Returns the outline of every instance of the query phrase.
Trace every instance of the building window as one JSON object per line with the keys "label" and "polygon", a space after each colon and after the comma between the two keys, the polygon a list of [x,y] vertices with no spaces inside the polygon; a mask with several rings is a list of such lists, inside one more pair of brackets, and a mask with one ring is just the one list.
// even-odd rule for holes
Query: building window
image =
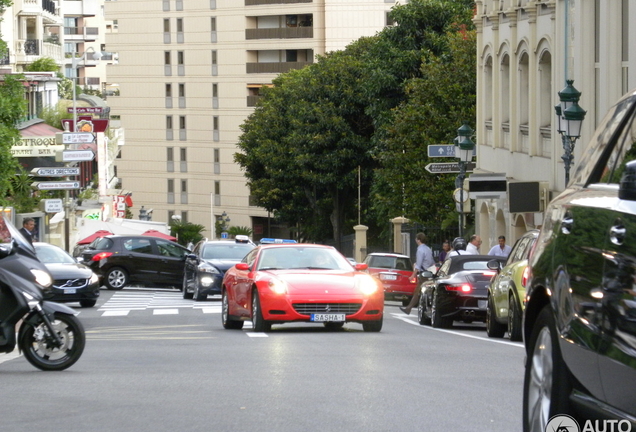
{"label": "building window", "polygon": [[164,54],[164,72],[165,76],[172,76],[171,65],[171,52],[169,51],[165,51]]}
{"label": "building window", "polygon": [[184,108],[186,107],[185,94],[185,84],[181,82],[178,86],[178,90],[179,94],[178,96],[179,100],[179,108]]}
{"label": "building window", "polygon": [[175,200],[174,193],[174,179],[167,179],[167,203],[170,204],[174,204]]}
{"label": "building window", "polygon": [[163,21],[164,42],[166,44],[172,43],[171,42],[170,27],[170,20],[166,17]]}
{"label": "building window", "polygon": [[215,10],[216,8],[216,0],[210,0],[210,8],[211,10]]}
{"label": "building window", "polygon": [[212,58],[212,74],[213,76],[217,76],[218,74],[218,63],[217,52],[216,50],[212,50],[211,54]]}
{"label": "building window", "polygon": [[183,0],[176,0],[175,3],[175,10],[178,11],[183,11]]}
{"label": "building window", "polygon": [[186,223],[188,223],[188,212],[186,211],[182,211],[181,214],[181,222],[185,224]]}
{"label": "building window", "polygon": [[183,18],[178,18],[176,19],[177,35],[177,43],[184,43],[183,23]]}
{"label": "building window", "polygon": [[165,12],[170,11],[170,1],[168,0],[163,0],[163,11]]}
{"label": "building window", "polygon": [[213,109],[218,109],[219,107],[218,87],[218,84],[214,83],[213,85],[212,83],[212,105]]}
{"label": "building window", "polygon": [[174,172],[174,148],[172,147],[168,147],[167,150],[167,172]]}
{"label": "building window", "polygon": [[214,174],[220,174],[220,149],[216,147],[213,151],[213,166]]}
{"label": "building window", "polygon": [[219,124],[219,116],[213,116],[213,141],[217,141],[217,143],[220,139]]}
{"label": "building window", "polygon": [[185,74],[184,54],[184,52],[182,51],[178,51],[177,53],[177,57],[178,75],[180,76],[184,76]]}
{"label": "building window", "polygon": [[216,17],[211,17],[211,41],[212,43],[216,43],[217,41],[217,34]]}
{"label": "building window", "polygon": [[168,210],[167,215],[168,213],[168,221],[172,221],[172,217],[175,215],[175,211],[173,210]]}
{"label": "building window", "polygon": [[181,191],[180,196],[181,200],[181,204],[188,204],[187,187],[187,180],[182,180],[180,181],[181,187]]}
{"label": "building window", "polygon": [[172,108],[172,86],[170,83],[166,83],[165,86],[165,107],[168,108]]}
{"label": "building window", "polygon": [[171,115],[167,116],[166,117],[166,140],[170,141],[174,139],[173,136],[173,119]]}
{"label": "building window", "polygon": [[180,147],[180,171],[183,172],[187,172],[187,148],[182,147],[181,149]]}
{"label": "building window", "polygon": [[220,185],[220,181],[215,181],[214,184],[214,206],[217,207],[221,205],[221,196]]}
{"label": "building window", "polygon": [[184,116],[179,116],[179,138],[182,142],[183,141],[187,140],[186,127],[186,117]]}

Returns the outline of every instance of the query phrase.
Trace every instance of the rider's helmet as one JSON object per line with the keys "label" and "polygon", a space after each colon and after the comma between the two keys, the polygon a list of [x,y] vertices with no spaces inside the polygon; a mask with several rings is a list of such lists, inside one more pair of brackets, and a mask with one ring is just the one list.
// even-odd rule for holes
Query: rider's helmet
{"label": "rider's helmet", "polygon": [[467,245],[467,241],[463,238],[462,237],[458,237],[453,240],[452,245],[453,249],[457,251],[458,250],[466,250]]}

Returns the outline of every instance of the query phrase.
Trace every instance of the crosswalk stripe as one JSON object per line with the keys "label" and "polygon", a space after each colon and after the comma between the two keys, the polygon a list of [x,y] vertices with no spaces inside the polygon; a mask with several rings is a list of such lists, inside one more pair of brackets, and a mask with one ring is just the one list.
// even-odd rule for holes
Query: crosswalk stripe
{"label": "crosswalk stripe", "polygon": [[179,309],[186,308],[198,309],[207,314],[212,313],[221,313],[222,309],[220,304],[213,304],[184,299],[181,292],[172,293],[158,292],[146,291],[148,292],[120,292],[114,293],[112,297],[97,310],[103,312],[102,316],[126,316],[131,311],[148,310],[152,310],[154,315],[158,315],[179,314]]}

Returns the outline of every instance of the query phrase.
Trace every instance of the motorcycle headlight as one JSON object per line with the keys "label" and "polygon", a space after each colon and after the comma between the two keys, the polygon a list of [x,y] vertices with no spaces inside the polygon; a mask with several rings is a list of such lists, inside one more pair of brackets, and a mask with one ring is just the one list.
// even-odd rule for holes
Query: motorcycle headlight
{"label": "motorcycle headlight", "polygon": [[43,287],[44,288],[48,288],[52,285],[53,281],[49,273],[42,270],[36,269],[30,269],[31,273],[34,275],[36,283]]}
{"label": "motorcycle headlight", "polygon": [[368,275],[356,275],[356,285],[361,292],[366,295],[369,296],[373,294],[379,290],[378,285],[376,281],[372,276]]}

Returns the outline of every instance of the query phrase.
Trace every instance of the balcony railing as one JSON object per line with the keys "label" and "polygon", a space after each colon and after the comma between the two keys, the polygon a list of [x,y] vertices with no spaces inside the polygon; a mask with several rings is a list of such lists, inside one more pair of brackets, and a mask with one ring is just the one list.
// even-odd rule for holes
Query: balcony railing
{"label": "balcony railing", "polygon": [[34,39],[28,39],[24,41],[24,53],[27,55],[40,55],[39,42],[41,41]]}
{"label": "balcony railing", "polygon": [[247,63],[246,66],[247,73],[284,73],[294,69],[301,69],[306,66],[312,64],[312,62],[273,62],[269,63]]}
{"label": "balcony railing", "polygon": [[313,3],[313,0],[245,0],[245,6],[259,5],[280,4],[284,4],[305,3]]}
{"label": "balcony railing", "polygon": [[0,65],[6,65],[10,64],[10,52],[8,48],[4,51],[5,52],[0,54]]}
{"label": "balcony railing", "polygon": [[277,39],[300,38],[313,38],[313,27],[292,27],[286,28],[268,28],[246,29],[246,40],[261,39]]}

